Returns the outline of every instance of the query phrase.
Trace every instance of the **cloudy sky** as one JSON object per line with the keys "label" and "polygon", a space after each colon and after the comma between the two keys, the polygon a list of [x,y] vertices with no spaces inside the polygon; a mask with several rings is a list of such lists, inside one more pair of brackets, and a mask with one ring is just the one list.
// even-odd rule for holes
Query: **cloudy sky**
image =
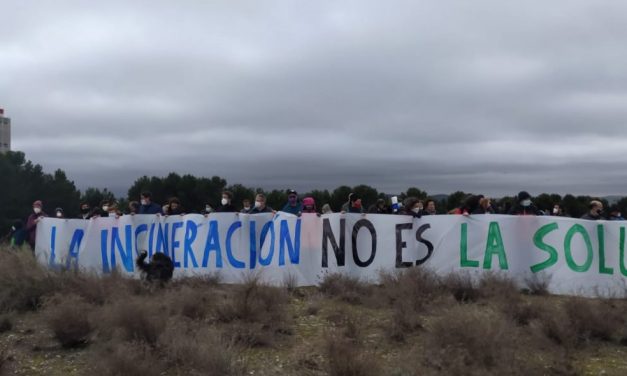
{"label": "cloudy sky", "polygon": [[493,195],[513,194],[518,191],[599,194],[626,194],[627,172],[627,2],[617,1],[344,1],[48,1],[2,0],[0,27],[0,105],[12,119],[13,149],[24,151],[28,159],[43,165],[47,172],[61,167],[80,188],[94,186],[122,193],[142,174],[163,176],[171,171],[226,178],[228,182],[271,188],[319,189],[366,183],[391,194],[415,185],[434,194],[460,190]]}

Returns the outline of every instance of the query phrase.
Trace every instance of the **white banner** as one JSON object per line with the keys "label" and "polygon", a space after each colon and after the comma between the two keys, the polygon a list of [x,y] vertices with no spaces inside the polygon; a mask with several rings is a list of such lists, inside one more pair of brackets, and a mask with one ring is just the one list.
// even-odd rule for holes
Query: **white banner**
{"label": "white banner", "polygon": [[419,219],[398,215],[355,214],[305,215],[298,217],[281,212],[274,216],[270,214],[247,215],[231,213],[212,214],[207,217],[195,214],[165,217],[150,215],[123,216],[119,218],[97,218],[89,220],[45,218],[37,226],[36,255],[40,261],[53,268],[66,267],[107,273],[116,268],[123,273],[138,276],[134,258],[144,249],[150,254],[161,251],[171,257],[175,265],[174,277],[219,273],[224,282],[239,282],[249,272],[260,271],[262,278],[271,283],[282,283],[288,278],[294,278],[298,286],[317,285],[325,273],[343,272],[375,283],[380,272],[409,267],[429,268],[439,274],[468,271],[475,275],[490,271],[503,273],[521,283],[537,273],[550,280],[549,291],[560,294],[624,296],[627,291],[627,259],[625,255],[625,222],[587,221],[570,218],[490,215],[462,216],[449,215],[427,216]]}

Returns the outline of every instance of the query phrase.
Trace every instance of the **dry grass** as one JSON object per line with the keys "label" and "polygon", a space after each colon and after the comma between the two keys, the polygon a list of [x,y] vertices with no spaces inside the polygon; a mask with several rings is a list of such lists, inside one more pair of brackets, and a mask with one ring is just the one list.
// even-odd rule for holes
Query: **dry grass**
{"label": "dry grass", "polygon": [[68,295],[56,295],[46,301],[44,315],[49,328],[53,331],[55,337],[63,347],[69,348],[82,346],[88,343],[93,328],[89,320],[89,316],[92,312],[94,307],[79,296],[70,294]]}
{"label": "dry grass", "polygon": [[372,296],[373,286],[370,285],[360,280],[359,278],[340,273],[329,273],[324,276],[319,286],[320,291],[326,295],[326,296],[336,298],[342,301],[353,304],[361,304]]}

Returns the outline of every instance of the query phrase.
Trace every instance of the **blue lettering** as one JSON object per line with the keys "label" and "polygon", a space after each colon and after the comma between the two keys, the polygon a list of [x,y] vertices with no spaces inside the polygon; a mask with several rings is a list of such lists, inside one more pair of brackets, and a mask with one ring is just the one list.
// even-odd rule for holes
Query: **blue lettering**
{"label": "blue lettering", "polygon": [[183,227],[183,222],[175,222],[172,224],[171,245],[171,256],[173,263],[176,268],[180,267],[180,262],[176,260],[175,254],[176,250],[176,249],[180,247],[180,242],[176,240],[176,232],[178,229]]}
{"label": "blue lettering", "polygon": [[138,245],[138,239],[139,235],[143,232],[148,232],[148,226],[145,224],[140,224],[135,230],[135,250],[139,252],[140,251]]}
{"label": "blue lettering", "polygon": [[75,262],[74,266],[78,270],[79,260],[79,255],[80,245],[84,235],[84,230],[78,228],[74,233],[71,240],[69,249],[68,256],[66,263],[66,268],[70,268],[73,258]]}
{"label": "blue lettering", "polygon": [[164,254],[169,256],[168,246],[168,242],[169,224],[167,223],[163,225],[159,223],[158,227],[155,253],[162,251]]}
{"label": "blue lettering", "polygon": [[209,259],[209,255],[212,250],[216,252],[216,268],[221,268],[223,267],[221,254],[221,250],[218,231],[218,222],[214,220],[209,222],[209,229],[203,256],[202,267],[205,268],[207,267]]}
{"label": "blue lettering", "polygon": [[191,261],[194,268],[197,268],[198,266],[192,247],[192,245],[195,240],[197,236],[197,225],[193,221],[189,220],[185,223],[187,223],[184,242],[184,268],[188,268],[188,259],[191,258]]}
{"label": "blue lettering", "polygon": [[281,266],[285,265],[285,246],[287,245],[290,261],[293,264],[299,264],[300,248],[301,226],[301,219],[299,218],[296,223],[295,235],[293,244],[290,236],[288,224],[286,220],[281,221],[280,239],[279,260],[279,265]]}
{"label": "blue lettering", "polygon": [[102,259],[103,273],[110,273],[111,271],[107,254],[107,248],[108,230],[104,229],[105,230],[101,230],[101,255]]}
{"label": "blue lettering", "polygon": [[[275,234],[274,229],[274,222],[269,220],[263,227],[261,231],[260,238],[260,242],[259,261],[260,265],[267,266],[271,264],[274,253]],[[263,246],[265,242],[268,232],[270,232],[270,239],[271,237],[268,254],[266,258],[263,258],[262,254]]]}
{"label": "blue lettering", "polygon": [[125,237],[126,243],[124,248],[119,233],[119,227],[112,227],[111,256],[111,267],[114,268],[116,267],[116,255],[115,250],[118,249],[124,267],[126,271],[131,272],[134,270],[133,255],[133,248],[132,225],[126,225],[124,231],[125,229]]}
{"label": "blue lettering", "polygon": [[226,251],[229,262],[233,267],[238,268],[245,268],[245,263],[236,259],[233,254],[231,244],[231,239],[234,232],[242,226],[241,221],[237,221],[232,224],[229,228],[227,233],[226,246]]}

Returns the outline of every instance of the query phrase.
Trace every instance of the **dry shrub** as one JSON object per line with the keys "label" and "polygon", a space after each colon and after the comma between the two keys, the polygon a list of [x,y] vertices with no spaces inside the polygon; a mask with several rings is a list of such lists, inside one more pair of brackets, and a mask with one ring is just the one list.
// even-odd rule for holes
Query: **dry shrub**
{"label": "dry shrub", "polygon": [[441,296],[444,292],[443,286],[441,281],[436,274],[429,270],[421,268],[412,268],[390,273],[380,273],[381,287],[378,292],[383,298],[377,300],[384,300],[393,306],[400,302],[404,302],[408,304],[411,309],[417,312],[423,311],[425,307],[430,306],[434,300]]}
{"label": "dry shrub", "polygon": [[471,305],[462,305],[452,307],[435,320],[425,339],[425,364],[430,368],[445,374],[510,374],[521,368],[523,362],[516,359],[516,353],[518,345],[518,333],[514,325],[505,318],[500,312],[487,308]]}
{"label": "dry shrub", "polygon": [[210,290],[203,289],[195,286],[193,287],[182,285],[177,289],[173,289],[169,291],[168,297],[164,298],[169,304],[172,311],[183,316],[193,320],[203,320],[210,314],[211,308],[211,303],[214,299],[214,293]]}
{"label": "dry shrub", "polygon": [[306,307],[306,313],[313,316],[317,315],[320,310],[321,310],[323,302],[323,298],[324,297],[319,294],[315,294],[311,296],[310,296],[307,302]]}
{"label": "dry shrub", "polygon": [[193,326],[188,323],[171,321],[158,341],[158,347],[170,366],[174,367],[184,374],[215,376],[222,376],[241,375],[245,373],[245,369],[238,361],[238,354],[231,343],[225,343],[219,332],[210,328]]}
{"label": "dry shrub", "polygon": [[143,342],[152,345],[156,343],[164,329],[167,312],[167,309],[156,304],[154,298],[151,299],[139,297],[125,297],[115,302],[102,307],[98,326],[100,333],[110,336],[121,335],[123,340],[137,342]]}
{"label": "dry shrub", "polygon": [[617,335],[619,335],[625,322],[623,318],[611,301],[579,298],[571,298],[564,303],[563,308],[569,320],[570,325],[575,332],[580,343],[588,342],[595,339],[606,341],[610,341]]}
{"label": "dry shrub", "polygon": [[66,270],[58,273],[59,287],[60,290],[75,294],[80,296],[90,303],[98,305],[102,305],[112,302],[120,296],[131,295],[138,295],[146,291],[142,286],[140,281],[132,278],[126,277],[116,270],[110,273],[101,276],[91,273],[79,272],[71,270]]}
{"label": "dry shrub", "polygon": [[352,276],[340,273],[330,273],[325,275],[319,286],[320,291],[329,297],[333,297],[352,304],[360,304],[364,302],[364,299],[369,298],[372,294],[373,290],[372,286],[362,281],[357,277]]}
{"label": "dry shrub", "polygon": [[520,295],[520,291],[513,280],[505,275],[492,272],[488,272],[481,277],[478,283],[478,286],[480,297],[487,299],[502,299],[507,300]]}
{"label": "dry shrub", "polygon": [[550,283],[551,279],[551,275],[543,273],[534,273],[525,279],[526,287],[527,285],[526,292],[532,295],[544,296],[549,295],[548,287]]}
{"label": "dry shrub", "polygon": [[56,283],[56,279],[53,272],[47,270],[36,261],[32,253],[25,250],[12,251],[8,250],[0,250],[0,311],[4,312],[13,311],[21,311],[34,310],[38,309],[42,302],[42,298],[46,295],[54,293],[57,288]]}
{"label": "dry shrub", "polygon": [[473,281],[471,275],[467,273],[451,273],[444,278],[443,283],[447,291],[449,291],[457,301],[463,303],[474,302],[480,298],[480,292],[477,286]]}
{"label": "dry shrub", "polygon": [[328,373],[333,376],[376,376],[384,374],[382,371],[382,367],[377,357],[370,352],[364,350],[362,344],[357,342],[353,339],[342,336],[333,335],[329,335],[325,342],[325,353],[328,363]]}
{"label": "dry shrub", "polygon": [[261,282],[258,275],[253,275],[245,280],[241,285],[234,286],[230,292],[223,295],[214,307],[215,318],[220,322],[231,323],[231,330],[234,338],[241,342],[255,346],[264,346],[272,344],[275,334],[289,334],[290,319],[287,308],[289,298],[285,289],[267,285]]}
{"label": "dry shrub", "polygon": [[94,307],[88,303],[81,297],[73,294],[67,295],[63,295],[57,294],[45,302],[45,319],[49,328],[51,329],[55,337],[63,347],[69,348],[82,346],[88,343],[90,335],[93,329],[89,320],[89,316],[93,310]]}
{"label": "dry shrub", "polygon": [[179,288],[183,286],[189,286],[187,287],[206,289],[210,289],[219,285],[222,281],[222,276],[219,271],[215,271],[207,274],[200,274],[188,277],[172,280],[169,285],[175,288]]}
{"label": "dry shrub", "polygon": [[9,313],[0,315],[0,333],[3,333],[12,330],[13,326],[13,318],[12,314]]}
{"label": "dry shrub", "polygon": [[144,343],[136,343],[114,342],[109,344],[93,355],[91,359],[92,372],[97,375],[116,376],[135,376],[158,375],[164,374],[166,370],[165,364],[161,360],[159,356],[153,348]]}

